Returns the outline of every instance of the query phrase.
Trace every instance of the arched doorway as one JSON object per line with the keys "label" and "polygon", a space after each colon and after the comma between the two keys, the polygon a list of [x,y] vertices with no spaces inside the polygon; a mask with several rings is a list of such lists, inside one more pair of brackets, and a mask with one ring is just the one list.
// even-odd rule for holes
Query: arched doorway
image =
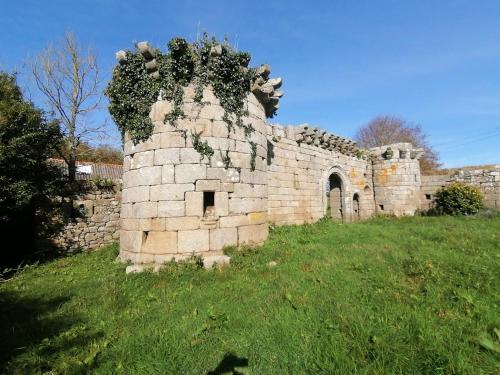
{"label": "arched doorway", "polygon": [[358,193],[355,193],[353,197],[353,220],[355,221],[360,220],[360,197]]}
{"label": "arched doorway", "polygon": [[345,213],[345,208],[343,202],[343,193],[344,195],[342,181],[340,177],[337,173],[332,173],[329,177],[329,189],[328,187],[329,195],[329,201],[331,216],[333,221],[343,222]]}

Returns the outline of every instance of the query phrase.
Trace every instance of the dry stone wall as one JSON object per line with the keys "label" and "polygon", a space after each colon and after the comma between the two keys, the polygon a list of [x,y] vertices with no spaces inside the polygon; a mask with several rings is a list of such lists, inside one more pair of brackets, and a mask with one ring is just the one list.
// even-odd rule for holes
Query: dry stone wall
{"label": "dry stone wall", "polygon": [[115,189],[92,189],[82,193],[77,196],[73,203],[78,215],[76,218],[71,218],[55,239],[55,243],[59,248],[70,251],[97,248],[118,241],[120,229],[120,213],[121,193],[118,187]]}
{"label": "dry stone wall", "polygon": [[457,170],[445,175],[425,175],[421,176],[422,184],[422,188],[420,192],[420,203],[421,209],[425,210],[432,207],[435,197],[436,192],[440,189],[454,182],[460,182],[477,187],[483,193],[485,206],[489,208],[500,209],[500,165],[496,165],[488,168],[467,169]]}

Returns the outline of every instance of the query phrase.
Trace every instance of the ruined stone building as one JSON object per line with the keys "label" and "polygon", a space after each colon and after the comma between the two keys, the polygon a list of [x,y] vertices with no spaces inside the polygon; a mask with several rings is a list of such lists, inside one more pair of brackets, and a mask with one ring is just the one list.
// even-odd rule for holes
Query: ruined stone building
{"label": "ruined stone building", "polygon": [[[201,101],[195,98],[201,94],[191,85],[185,87],[181,108],[184,114],[173,127],[165,118],[175,106],[162,98],[161,93],[151,108],[150,117],[155,128],[147,141],[136,143],[125,133],[123,179],[120,220],[120,259],[134,263],[162,264],[173,259],[182,259],[195,254],[206,258],[221,256],[224,247],[263,243],[268,236],[270,224],[279,225],[313,223],[326,216],[343,223],[364,219],[376,214],[413,215],[437,189],[437,184],[429,181],[424,194],[421,189],[422,181],[419,164],[423,151],[406,142],[365,150],[359,149],[353,141],[308,125],[286,126],[269,124],[267,118],[275,112],[282,94],[279,90],[281,78],[269,78],[270,68],[262,65],[244,104],[247,113],[242,120],[252,128],[250,143],[243,127],[228,128],[224,118],[225,111],[210,86],[204,87]],[[150,75],[156,75],[154,53],[146,43],[138,43]],[[200,141],[214,150],[209,156],[200,153]],[[116,54],[120,62],[127,58],[127,53],[121,51]],[[198,138],[188,137],[187,134],[197,134]]]}
{"label": "ruined stone building", "polygon": [[[172,259],[181,259],[194,253],[203,256],[220,255],[224,246],[262,243],[267,237],[270,223],[278,225],[312,223],[324,217],[327,213],[340,222],[348,222],[369,217],[376,213],[411,215],[419,208],[420,190],[420,172],[418,159],[422,152],[405,143],[381,147],[368,152],[357,149],[352,141],[308,126],[289,126],[271,125],[266,121],[265,105],[253,94],[248,95],[247,104],[249,115],[243,120],[252,124],[255,131],[252,136],[257,146],[253,151],[239,128],[229,132],[222,118],[224,111],[210,89],[205,89],[203,100],[207,104],[200,106],[191,99],[188,91],[184,105],[185,118],[178,121],[176,129],[164,123],[164,117],[171,109],[171,102],[159,101],[153,105],[150,116],[155,126],[153,136],[147,141],[135,145],[127,139],[123,147],[125,155],[121,212],[120,257],[135,263],[163,263]],[[195,149],[190,138],[184,136],[183,130],[201,132],[201,136],[216,152],[210,159],[202,157]],[[231,166],[225,165],[224,158],[225,153],[231,157]]]}

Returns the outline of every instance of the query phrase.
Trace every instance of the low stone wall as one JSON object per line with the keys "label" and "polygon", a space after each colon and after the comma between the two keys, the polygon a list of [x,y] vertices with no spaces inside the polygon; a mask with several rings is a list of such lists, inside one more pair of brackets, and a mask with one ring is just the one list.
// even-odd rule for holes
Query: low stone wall
{"label": "low stone wall", "polygon": [[74,202],[74,206],[79,215],[77,218],[70,218],[55,240],[57,246],[68,251],[73,251],[83,249],[93,249],[119,240],[121,192],[119,190],[107,189],[94,189],[79,194]]}
{"label": "low stone wall", "polygon": [[425,210],[432,207],[435,197],[436,192],[441,188],[446,186],[454,182],[459,182],[474,186],[480,189],[484,197],[484,204],[489,208],[500,209],[500,164],[490,168],[465,169],[457,170],[451,173],[442,175],[425,175],[421,176],[422,187],[420,191],[420,203],[421,209]]}

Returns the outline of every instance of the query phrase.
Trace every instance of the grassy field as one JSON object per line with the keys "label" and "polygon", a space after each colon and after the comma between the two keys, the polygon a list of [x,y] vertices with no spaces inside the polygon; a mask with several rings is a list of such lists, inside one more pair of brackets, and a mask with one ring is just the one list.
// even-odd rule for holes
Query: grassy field
{"label": "grassy field", "polygon": [[415,217],[400,219],[379,219],[348,225],[336,225],[326,221],[314,225],[275,228],[266,245],[255,250],[231,251],[232,266],[224,269],[208,271],[196,268],[196,264],[171,266],[158,274],[125,275],[125,265],[116,262],[117,247],[73,256],[28,269],[0,285],[0,366],[7,373],[185,374],[230,373],[236,369],[245,374],[298,374],[305,373],[354,374],[500,374],[500,218]]}

